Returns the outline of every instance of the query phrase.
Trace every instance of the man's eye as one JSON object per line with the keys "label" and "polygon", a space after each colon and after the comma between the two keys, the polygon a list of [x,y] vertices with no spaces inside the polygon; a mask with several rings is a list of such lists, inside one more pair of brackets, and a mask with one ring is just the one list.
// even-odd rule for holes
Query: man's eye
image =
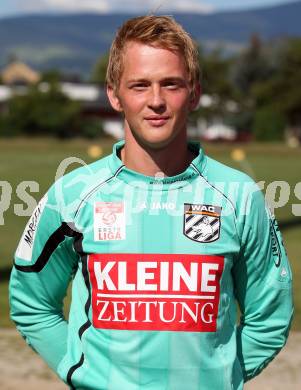
{"label": "man's eye", "polygon": [[176,83],[171,83],[173,82],[169,83],[168,83],[163,86],[168,89],[175,90],[179,88],[179,85]]}
{"label": "man's eye", "polygon": [[131,88],[135,90],[143,90],[148,87],[147,86],[146,84],[133,84]]}

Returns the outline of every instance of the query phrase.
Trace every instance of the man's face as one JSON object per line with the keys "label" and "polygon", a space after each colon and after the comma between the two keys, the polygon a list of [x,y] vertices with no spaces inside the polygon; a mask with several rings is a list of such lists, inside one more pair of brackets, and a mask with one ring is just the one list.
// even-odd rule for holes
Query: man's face
{"label": "man's face", "polygon": [[131,131],[136,139],[145,146],[158,149],[166,146],[182,132],[186,134],[186,124],[188,113],[197,105],[199,98],[199,91],[196,91],[196,97],[192,98],[188,76],[183,59],[180,55],[165,49],[150,46],[135,42],[129,42],[126,46],[124,53],[124,69],[121,79],[117,97],[109,86],[108,95],[113,107],[119,111],[124,112],[126,123],[126,131]]}

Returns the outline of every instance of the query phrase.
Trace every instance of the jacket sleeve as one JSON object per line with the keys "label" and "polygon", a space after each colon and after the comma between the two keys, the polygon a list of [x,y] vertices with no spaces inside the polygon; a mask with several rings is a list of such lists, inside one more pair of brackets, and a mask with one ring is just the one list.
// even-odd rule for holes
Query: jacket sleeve
{"label": "jacket sleeve", "polygon": [[290,266],[277,223],[266,206],[262,193],[258,189],[249,196],[239,219],[243,221],[241,232],[241,249],[239,257],[233,268],[233,273],[235,293],[241,312],[240,323],[237,330],[237,341],[238,355],[244,375],[244,381],[248,380],[259,374],[262,370],[276,355],[286,343],[293,313],[292,292],[292,278]]}
{"label": "jacket sleeve", "polygon": [[63,301],[71,278],[77,266],[77,256],[73,246],[74,230],[66,223],[62,221],[60,212],[52,188],[48,193],[44,196],[34,211],[25,229],[15,255],[15,261],[11,275],[9,289],[11,317],[16,324],[17,328],[30,346],[43,357],[46,362],[52,369],[56,370],[66,351],[68,326],[63,314]]}

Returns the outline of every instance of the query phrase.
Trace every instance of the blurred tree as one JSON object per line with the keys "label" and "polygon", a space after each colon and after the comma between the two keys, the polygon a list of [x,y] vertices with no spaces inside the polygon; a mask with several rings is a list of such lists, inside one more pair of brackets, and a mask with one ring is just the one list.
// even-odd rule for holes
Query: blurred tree
{"label": "blurred tree", "polygon": [[255,138],[259,141],[268,141],[283,140],[284,134],[285,123],[285,119],[282,113],[276,111],[271,107],[266,106],[257,110],[255,114],[254,123],[253,129]]}
{"label": "blurred tree", "polygon": [[225,124],[229,125],[229,126],[234,128],[237,132],[242,133],[250,133],[250,129],[252,129],[254,117],[253,119],[253,112],[246,109],[246,108],[242,103],[240,106],[240,111],[236,113],[228,114],[225,118]]}
{"label": "blurred tree", "polygon": [[86,137],[84,138],[95,139],[101,137],[108,137],[108,135],[104,132],[103,128],[103,124],[100,118],[98,117],[91,117],[87,118],[83,118],[80,123],[80,132],[81,136]]}
{"label": "blurred tree", "polygon": [[106,78],[106,71],[108,63],[109,57],[109,53],[106,54],[100,57],[95,65],[93,70],[92,72],[91,81],[96,83],[105,84]]}
{"label": "blurred tree", "polygon": [[272,77],[264,82],[256,84],[253,89],[253,94],[256,99],[258,107],[272,106],[274,111],[283,114],[287,122],[291,126],[301,126],[301,50],[301,38],[294,38],[289,40],[287,45],[280,51],[276,72],[274,72]]}
{"label": "blurred tree", "polygon": [[240,111],[235,119],[233,118],[234,122],[236,122],[235,127],[239,130],[251,132],[253,128],[257,107],[256,98],[253,93],[254,84],[259,84],[269,79],[269,78],[273,71],[270,59],[258,35],[257,34],[253,34],[250,39],[249,46],[233,61],[233,65],[231,71],[231,78],[234,87],[237,92],[236,99],[240,107]]}
{"label": "blurred tree", "polygon": [[265,53],[261,40],[257,34],[253,34],[250,40],[249,46],[247,48],[238,58],[233,68],[232,73],[232,78],[235,85],[243,96],[250,96],[252,87],[255,83],[264,81],[268,79],[270,75],[272,70],[270,62]]}
{"label": "blurred tree", "polygon": [[235,100],[236,96],[235,89],[230,79],[230,72],[232,60],[223,56],[221,48],[216,49],[211,52],[207,53],[199,46],[199,57],[201,72],[201,86],[203,95],[209,95],[212,103],[206,107],[199,107],[198,110],[191,115],[192,119],[194,120],[200,117],[205,119],[209,122],[219,117],[225,117],[227,114],[227,104],[231,99]]}
{"label": "blurred tree", "polygon": [[46,82],[52,84],[59,83],[63,78],[63,76],[59,70],[55,69],[51,69],[42,73],[40,81],[42,82]]}
{"label": "blurred tree", "polygon": [[231,59],[222,57],[222,49],[217,49],[205,55],[201,48],[200,51],[200,64],[202,76],[202,89],[203,93],[213,96],[218,96],[221,102],[226,99],[230,99],[234,94],[234,90],[229,77],[230,73]]}
{"label": "blurred tree", "polygon": [[12,97],[8,103],[6,112],[2,119],[4,128],[7,135],[19,133],[24,133],[28,135],[54,135],[64,138],[76,135],[79,129],[79,119],[80,107],[79,103],[72,101],[62,93],[56,83],[44,84],[30,87],[27,94],[23,95],[16,95]]}

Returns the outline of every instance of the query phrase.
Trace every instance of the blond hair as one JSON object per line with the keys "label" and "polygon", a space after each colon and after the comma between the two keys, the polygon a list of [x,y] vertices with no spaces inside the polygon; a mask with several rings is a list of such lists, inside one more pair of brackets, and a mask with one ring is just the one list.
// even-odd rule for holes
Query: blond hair
{"label": "blond hair", "polygon": [[120,27],[111,46],[106,76],[106,81],[114,90],[117,93],[123,71],[123,58],[125,46],[128,42],[132,41],[152,46],[170,50],[174,52],[180,53],[183,58],[188,75],[191,88],[193,92],[200,78],[200,72],[198,52],[196,45],[188,33],[170,16],[161,16],[149,15],[136,17],[128,20]]}

